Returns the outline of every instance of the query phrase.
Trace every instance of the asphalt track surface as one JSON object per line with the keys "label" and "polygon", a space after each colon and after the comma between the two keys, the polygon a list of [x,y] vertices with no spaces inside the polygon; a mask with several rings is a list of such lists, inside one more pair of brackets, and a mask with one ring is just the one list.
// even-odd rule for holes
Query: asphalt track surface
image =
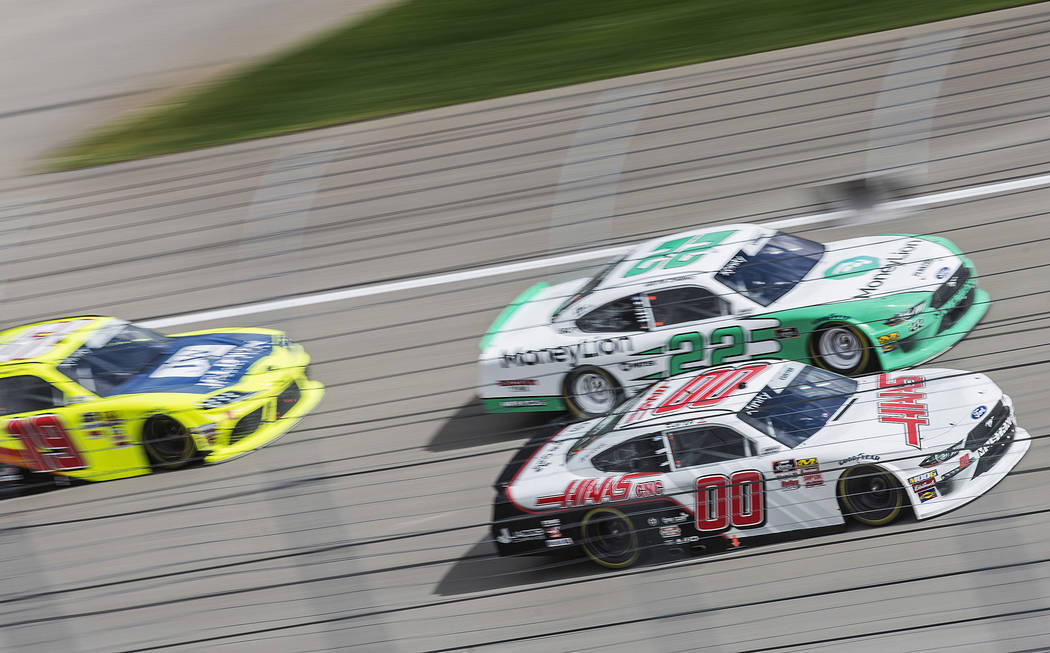
{"label": "asphalt track surface", "polygon": [[[996,651],[1042,650],[1050,644],[1050,532],[1045,491],[1050,465],[1050,410],[1046,387],[1050,317],[1045,250],[1050,239],[1050,189],[1037,187],[952,201],[868,224],[813,223],[795,230],[817,240],[906,231],[947,235],[973,258],[994,304],[981,326],[936,365],[986,371],[1012,395],[1035,442],[1015,472],[984,497],[944,517],[761,544],[738,552],[610,573],[574,559],[497,559],[487,533],[493,480],[514,449],[544,425],[544,416],[484,416],[477,410],[474,386],[478,338],[504,304],[536,279],[592,272],[598,261],[457,282],[178,327],[187,329],[242,324],[282,327],[312,352],[314,374],[329,386],[324,403],[289,435],[269,447],[227,464],[45,493],[3,502],[0,647],[15,651],[228,651],[427,650]],[[1050,6],[1038,5],[946,23],[70,174],[12,179],[0,185],[7,207],[2,289],[5,324],[84,311],[153,320],[286,296],[387,282],[613,245],[698,224],[784,219],[826,211],[814,187],[891,165],[915,196],[1049,173]],[[886,76],[913,39],[952,49],[935,77]],[[912,83],[932,85],[937,103],[888,90]],[[618,102],[603,124],[601,101]],[[591,208],[567,219],[571,203]],[[607,127],[619,144],[600,143]]]}

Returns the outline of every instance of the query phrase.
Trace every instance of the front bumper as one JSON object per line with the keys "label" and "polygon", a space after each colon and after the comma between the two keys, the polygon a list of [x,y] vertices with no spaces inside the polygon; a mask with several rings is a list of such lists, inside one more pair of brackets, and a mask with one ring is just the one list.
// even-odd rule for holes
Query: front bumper
{"label": "front bumper", "polygon": [[[979,322],[987,312],[990,302],[989,294],[977,287],[974,271],[969,261],[964,259],[963,266],[969,270],[968,280],[939,308],[928,307],[918,315],[901,324],[885,328],[886,333],[879,333],[876,337],[875,351],[879,357],[882,369],[890,370],[911,367],[921,364],[945,352],[964,338]],[[891,333],[899,335],[888,342],[879,342],[880,337]]]}
{"label": "front bumper", "polygon": [[[910,484],[908,489],[916,519],[923,519],[949,512],[970,502],[987,492],[1009,474],[1027,452],[1030,446],[1030,435],[1025,429],[1015,424],[1003,440],[987,447],[979,456],[982,446],[975,450],[964,450],[957,456],[931,470],[924,470],[925,475],[934,470],[934,483],[928,485],[934,489],[935,496],[922,496],[929,488],[917,492]],[[964,458],[967,462],[964,468],[960,463]]]}
{"label": "front bumper", "polygon": [[319,403],[324,393],[323,383],[309,380],[302,375],[277,386],[274,392],[262,393],[245,401],[209,411],[205,416],[205,421],[192,428],[199,450],[209,451],[204,458],[205,463],[223,462],[243,455],[270,443],[286,433],[303,417]]}

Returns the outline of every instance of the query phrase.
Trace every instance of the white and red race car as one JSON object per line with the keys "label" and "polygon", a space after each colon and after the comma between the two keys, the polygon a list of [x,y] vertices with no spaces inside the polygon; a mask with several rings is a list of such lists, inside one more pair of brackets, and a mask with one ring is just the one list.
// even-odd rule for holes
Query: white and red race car
{"label": "white and red race car", "polygon": [[928,368],[850,378],[800,363],[765,360],[713,368],[660,381],[607,416],[569,425],[549,439],[532,442],[518,453],[497,480],[492,532],[501,556],[578,548],[600,565],[616,569],[634,564],[647,549],[703,549],[711,536],[729,539],[840,525],[848,518],[873,526],[891,523],[910,508],[919,520],[945,513],[987,492],[1019,462],[1030,446],[1028,433],[1016,424],[1012,402],[988,377],[978,373]]}

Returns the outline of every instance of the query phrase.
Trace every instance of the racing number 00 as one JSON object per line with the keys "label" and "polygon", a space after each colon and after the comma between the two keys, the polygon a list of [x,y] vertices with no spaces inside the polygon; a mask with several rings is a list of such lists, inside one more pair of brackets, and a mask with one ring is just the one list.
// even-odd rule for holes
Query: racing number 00
{"label": "racing number 00", "polygon": [[82,454],[76,448],[58,416],[51,414],[9,420],[6,425],[8,432],[22,442],[31,465],[37,471],[63,471],[86,468]]}
{"label": "racing number 00", "polygon": [[695,486],[697,499],[696,522],[697,530],[704,532],[717,532],[726,530],[731,527],[744,529],[758,527],[765,523],[764,480],[761,472],[754,470],[738,471],[729,477],[722,475],[710,475],[697,479]]}

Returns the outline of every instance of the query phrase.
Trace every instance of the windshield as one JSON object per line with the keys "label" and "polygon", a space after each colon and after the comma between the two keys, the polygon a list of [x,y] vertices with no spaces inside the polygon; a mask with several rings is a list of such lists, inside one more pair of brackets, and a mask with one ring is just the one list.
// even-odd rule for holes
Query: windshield
{"label": "windshield", "polygon": [[854,380],[817,368],[801,365],[788,367],[748,402],[738,414],[740,419],[786,446],[794,448],[825,426],[856,390],[857,384]]}
{"label": "windshield", "polygon": [[613,270],[628,256],[626,254],[618,258],[603,268],[576,293],[559,306],[552,316],[554,321],[567,309],[582,299],[596,288],[608,275]]}
{"label": "windshield", "polygon": [[151,365],[168,352],[170,342],[168,338],[147,329],[124,322],[116,321],[91,334],[82,346],[75,351],[59,365],[59,371],[85,388],[100,396],[110,396],[122,384],[132,377],[149,369]]}
{"label": "windshield", "polygon": [[797,285],[822,257],[824,250],[823,245],[799,237],[778,233],[769,239],[765,245],[754,255],[748,255],[742,250],[732,257],[714,277],[721,283],[765,307],[776,301]]}

